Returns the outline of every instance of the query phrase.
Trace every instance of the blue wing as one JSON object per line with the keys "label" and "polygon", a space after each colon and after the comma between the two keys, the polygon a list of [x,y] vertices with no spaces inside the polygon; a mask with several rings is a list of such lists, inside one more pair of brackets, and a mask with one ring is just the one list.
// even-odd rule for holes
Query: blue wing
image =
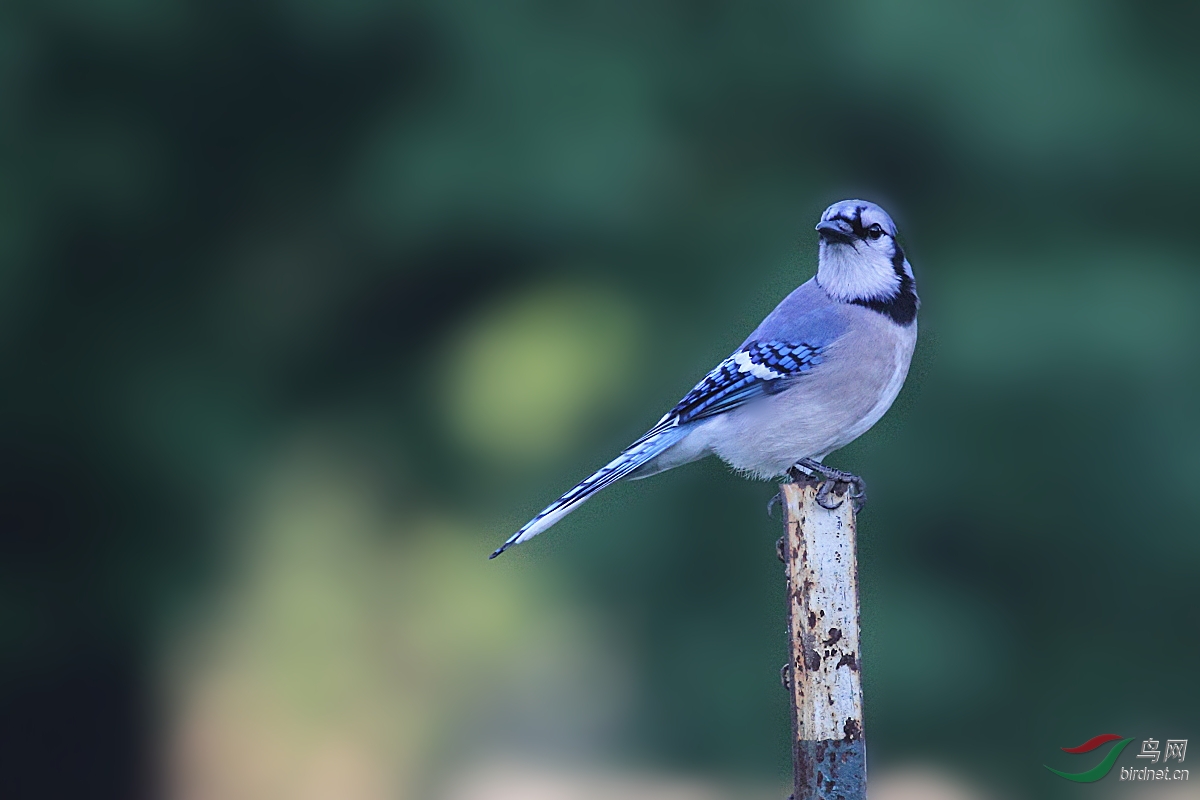
{"label": "blue wing", "polygon": [[777,393],[790,385],[794,379],[810,371],[823,361],[824,347],[806,343],[770,340],[747,342],[744,346],[724,360],[685,396],[655,427],[693,422],[731,410],[758,396]]}

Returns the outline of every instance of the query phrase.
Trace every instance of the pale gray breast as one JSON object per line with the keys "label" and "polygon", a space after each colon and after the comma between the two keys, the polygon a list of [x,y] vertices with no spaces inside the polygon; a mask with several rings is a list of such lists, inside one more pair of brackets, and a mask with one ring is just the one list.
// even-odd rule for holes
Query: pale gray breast
{"label": "pale gray breast", "polygon": [[765,477],[779,475],[803,457],[820,457],[853,441],[880,419],[897,396],[906,376],[916,338],[916,325],[900,328],[878,312],[850,304],[838,309],[847,316],[846,332],[830,345],[820,367],[797,379],[791,389],[755,402],[708,422],[702,436],[709,447],[734,467]]}
{"label": "pale gray breast", "polygon": [[917,336],[917,324],[915,320],[908,326],[900,327],[878,312],[855,305],[847,305],[844,311],[852,320],[845,335],[831,346],[831,359],[834,363],[824,390],[841,399],[846,405],[836,424],[841,433],[831,450],[843,446],[864,433],[879,420],[895,400],[907,376]]}

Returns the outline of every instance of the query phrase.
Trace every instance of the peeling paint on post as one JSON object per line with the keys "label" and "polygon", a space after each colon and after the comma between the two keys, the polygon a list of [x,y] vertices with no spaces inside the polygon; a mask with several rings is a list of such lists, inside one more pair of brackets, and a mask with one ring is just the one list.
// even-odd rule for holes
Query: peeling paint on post
{"label": "peeling paint on post", "polygon": [[848,497],[834,510],[823,509],[816,501],[817,483],[807,482],[781,485],[785,532],[783,551],[788,597],[789,661],[784,671],[792,701],[795,800],[866,800],[865,740],[864,736],[855,515]]}

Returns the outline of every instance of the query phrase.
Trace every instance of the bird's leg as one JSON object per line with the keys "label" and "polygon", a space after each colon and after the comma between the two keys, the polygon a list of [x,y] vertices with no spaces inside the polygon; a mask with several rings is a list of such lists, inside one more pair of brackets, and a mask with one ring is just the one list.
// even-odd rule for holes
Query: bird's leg
{"label": "bird's leg", "polygon": [[798,462],[787,470],[787,475],[792,483],[801,484],[811,482],[815,482],[815,478],[811,471]]}
{"label": "bird's leg", "polygon": [[848,497],[854,505],[855,512],[862,509],[866,502],[865,483],[861,477],[848,472],[824,465],[810,458],[805,458],[798,462],[795,468],[800,468],[813,472],[820,473],[824,478],[815,498],[819,505],[830,510],[838,508],[842,501],[830,504],[829,496],[837,483],[846,483],[848,488]]}

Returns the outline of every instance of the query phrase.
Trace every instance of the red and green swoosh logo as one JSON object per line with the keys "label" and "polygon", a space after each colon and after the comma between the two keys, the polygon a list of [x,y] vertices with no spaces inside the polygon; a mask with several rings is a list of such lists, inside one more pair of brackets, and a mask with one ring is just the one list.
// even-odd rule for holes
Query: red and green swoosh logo
{"label": "red and green swoosh logo", "polygon": [[1111,742],[1118,741],[1119,743],[1112,747],[1102,761],[1091,769],[1080,773],[1069,773],[1057,770],[1046,765],[1046,769],[1063,778],[1076,782],[1094,782],[1104,777],[1110,772],[1121,752],[1134,739],[1124,738],[1115,734],[1101,734],[1076,747],[1060,748],[1065,752],[1073,754],[1080,754],[1090,752]]}

